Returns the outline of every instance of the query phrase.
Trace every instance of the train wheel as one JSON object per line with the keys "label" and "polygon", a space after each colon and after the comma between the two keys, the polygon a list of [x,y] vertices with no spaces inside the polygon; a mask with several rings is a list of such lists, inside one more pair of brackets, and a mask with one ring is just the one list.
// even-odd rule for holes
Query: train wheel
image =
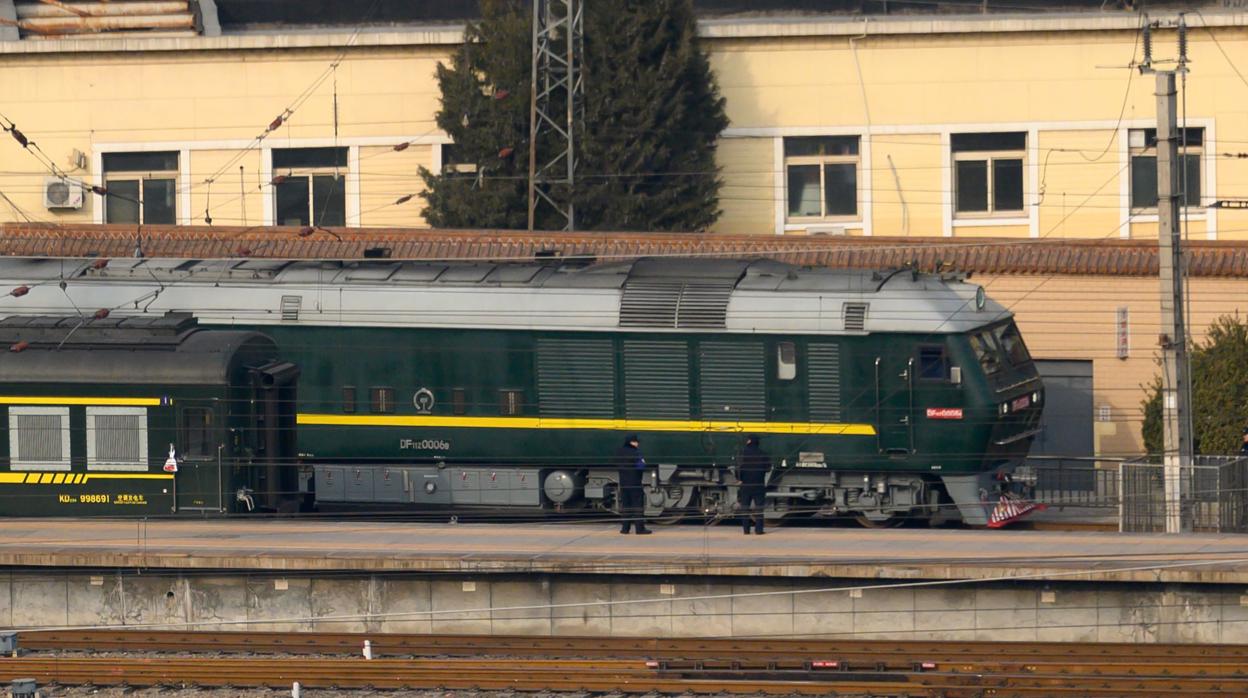
{"label": "train wheel", "polygon": [[899,514],[892,514],[882,517],[871,517],[862,512],[854,512],[854,519],[864,528],[875,528],[877,529],[898,527],[905,523],[906,518]]}

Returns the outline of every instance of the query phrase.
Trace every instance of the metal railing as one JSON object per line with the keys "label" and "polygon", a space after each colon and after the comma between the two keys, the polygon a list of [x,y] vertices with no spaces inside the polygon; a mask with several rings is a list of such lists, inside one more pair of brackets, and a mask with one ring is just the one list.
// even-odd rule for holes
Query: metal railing
{"label": "metal railing", "polygon": [[1115,509],[1119,506],[1119,476],[1117,463],[1103,463],[1093,458],[1055,457],[1040,456],[1029,459],[1021,469],[1023,475],[1034,480],[1034,501],[1052,506],[1070,506]]}
{"label": "metal railing", "polygon": [[[1216,532],[1248,532],[1248,458],[1237,456],[1196,456],[1192,465],[1182,469],[1180,476],[1181,515],[1186,527],[1195,531]],[[1161,463],[1154,459],[1145,458],[1119,463],[1120,497],[1120,530],[1127,532],[1164,532],[1166,516],[1164,471]]]}

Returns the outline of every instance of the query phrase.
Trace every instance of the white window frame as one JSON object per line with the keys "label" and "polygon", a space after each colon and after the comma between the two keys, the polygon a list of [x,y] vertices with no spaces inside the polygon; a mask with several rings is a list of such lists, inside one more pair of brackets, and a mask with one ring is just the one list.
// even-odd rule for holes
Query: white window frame
{"label": "white window frame", "polygon": [[[344,225],[352,225],[350,206],[351,173],[359,168],[353,167],[353,155],[355,149],[344,146],[330,146],[347,150],[347,164],[343,166],[306,166],[286,168],[278,168],[273,165],[274,151],[301,149],[302,145],[271,149],[267,155],[272,177],[283,176],[287,178],[304,177],[308,178],[308,197],[307,206],[309,225],[316,226],[316,206],[314,176],[331,174],[342,178],[343,211]],[[274,219],[277,214],[277,187],[273,186],[270,198]],[[280,221],[274,220],[274,225],[285,225]]]}
{"label": "white window frame", "polygon": [[[87,471],[120,471],[143,472],[148,471],[148,416],[146,407],[90,406],[86,408],[86,423]],[[140,461],[116,462],[118,461],[102,462],[96,460],[96,417],[103,415],[139,416],[139,431]]]}
{"label": "white window frame", "polygon": [[[785,222],[792,224],[804,224],[824,222],[835,223],[856,223],[862,221],[864,216],[863,193],[863,156],[864,140],[861,136],[852,134],[828,134],[811,136],[790,136],[783,139],[781,144],[783,183],[783,209]],[[819,165],[819,184],[820,214],[816,216],[803,216],[790,214],[788,209],[789,193],[789,170],[791,166]],[[855,214],[828,214],[826,195],[826,164],[853,164],[855,168]],[[800,138],[853,138],[857,140],[858,155],[818,155],[788,156],[783,154],[783,140]]]}
{"label": "white window frame", "polygon": [[[151,180],[172,180],[174,189],[174,225],[182,221],[182,188],[181,175],[183,155],[181,151],[172,151],[178,154],[178,169],[149,171],[137,170],[103,170],[101,165],[102,184],[107,189],[111,181],[139,181],[139,200],[137,204],[139,226],[146,224],[142,202],[146,200],[146,181]],[[107,212],[108,202],[106,196],[102,208],[101,222],[107,222]],[[143,151],[110,151],[108,155],[136,154]]]}
{"label": "white window frame", "polygon": [[[1032,134],[1024,132],[1026,140],[1022,149],[1012,150],[980,151],[954,151],[950,149],[952,164],[951,180],[952,184],[952,210],[954,218],[958,220],[1011,219],[1020,219],[1028,216],[1027,195],[1029,164],[1027,155]],[[957,172],[957,162],[982,161],[987,162],[986,211],[958,211]],[[996,163],[1002,160],[1017,160],[1021,162],[1020,174],[1022,207],[1018,209],[998,210],[994,208],[994,187]]]}
{"label": "white window frame", "polygon": [[[1127,144],[1127,187],[1129,212],[1132,217],[1143,215],[1157,216],[1159,207],[1136,207],[1131,204],[1133,198],[1135,183],[1133,179],[1134,170],[1133,165],[1134,158],[1140,156],[1150,156],[1156,158],[1158,154],[1156,144],[1152,146],[1131,146],[1130,141],[1133,133],[1137,132],[1144,136],[1149,127],[1143,128],[1131,128],[1126,130]],[[1189,213],[1205,213],[1202,204],[1205,197],[1204,181],[1206,180],[1204,155],[1206,142],[1209,135],[1207,129],[1201,126],[1187,126],[1188,130],[1201,131],[1202,144],[1197,146],[1189,145],[1185,149],[1182,144],[1182,131],[1180,130],[1179,158],[1181,163],[1185,155],[1197,155],[1199,165],[1197,171],[1200,178],[1201,192],[1200,200],[1194,205],[1185,204],[1181,207]],[[1180,188],[1182,175],[1182,169],[1180,175]]]}
{"label": "white window frame", "polygon": [[[8,410],[9,436],[9,459],[11,471],[71,471],[71,447],[69,417],[69,407],[46,406],[10,406]],[[62,458],[58,461],[19,461],[20,445],[20,432],[13,417],[20,416],[41,416],[58,416],[61,420],[61,448]]]}

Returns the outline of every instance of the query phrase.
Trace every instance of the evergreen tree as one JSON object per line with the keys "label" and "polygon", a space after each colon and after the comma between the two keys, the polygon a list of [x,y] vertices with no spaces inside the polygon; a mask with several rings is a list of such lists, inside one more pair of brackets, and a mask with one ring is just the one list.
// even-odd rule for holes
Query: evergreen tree
{"label": "evergreen tree", "polygon": [[[1190,352],[1193,412],[1193,435],[1197,454],[1233,454],[1238,452],[1242,438],[1242,429],[1248,422],[1248,323],[1237,316],[1221,316],[1211,325],[1203,342],[1195,346]],[[1162,378],[1157,375],[1147,388],[1148,395],[1142,404],[1144,415],[1142,434],[1147,452],[1155,455],[1163,451],[1163,431],[1161,401]]]}
{"label": "evergreen tree", "polygon": [[467,25],[465,39],[448,66],[439,63],[436,76],[442,93],[442,108],[436,115],[436,124],[453,139],[454,163],[475,165],[476,172],[448,170],[436,174],[422,167],[420,173],[426,184],[424,216],[431,226],[443,228],[524,228],[527,224],[527,154],[530,66],[530,13],[518,0],[482,0],[482,20]]}
{"label": "evergreen tree", "polygon": [[[573,193],[578,229],[682,231],[706,229],[717,219],[720,180],[714,158],[717,136],[729,123],[708,60],[698,44],[692,0],[616,0],[585,4],[584,113],[576,131],[576,185]],[[527,224],[527,188],[531,19],[531,6],[518,0],[483,0],[481,21],[471,24],[449,67],[439,64],[437,76],[442,93],[442,108],[436,116],[439,127],[452,137],[456,161],[475,164],[477,174],[420,172],[426,184],[424,216],[435,227],[482,228],[524,228]],[[538,228],[561,228],[561,218],[539,207]]]}

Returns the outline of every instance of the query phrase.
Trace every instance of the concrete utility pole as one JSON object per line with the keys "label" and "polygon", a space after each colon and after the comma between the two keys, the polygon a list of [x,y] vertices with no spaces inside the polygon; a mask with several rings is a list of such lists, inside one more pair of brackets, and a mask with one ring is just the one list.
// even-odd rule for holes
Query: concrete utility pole
{"label": "concrete utility pole", "polygon": [[1175,71],[1157,71],[1156,76],[1157,118],[1156,140],[1159,230],[1159,269],[1161,300],[1161,334],[1159,339],[1163,358],[1162,404],[1164,428],[1164,444],[1163,461],[1166,533],[1177,533],[1189,530],[1191,523],[1183,510],[1185,488],[1184,475],[1190,475],[1193,455],[1189,398],[1189,371],[1184,310],[1184,285],[1180,214],[1182,204],[1179,181],[1182,164],[1179,160]]}
{"label": "concrete utility pole", "polygon": [[[575,171],[574,124],[582,116],[584,87],[582,66],[584,46],[583,13],[584,0],[533,0],[533,17],[528,192],[528,230],[533,231],[539,206],[550,206],[565,220],[564,230],[575,230],[575,212],[571,197]],[[560,189],[567,200],[562,202],[554,189]],[[544,148],[539,149],[539,141],[543,141]]]}

